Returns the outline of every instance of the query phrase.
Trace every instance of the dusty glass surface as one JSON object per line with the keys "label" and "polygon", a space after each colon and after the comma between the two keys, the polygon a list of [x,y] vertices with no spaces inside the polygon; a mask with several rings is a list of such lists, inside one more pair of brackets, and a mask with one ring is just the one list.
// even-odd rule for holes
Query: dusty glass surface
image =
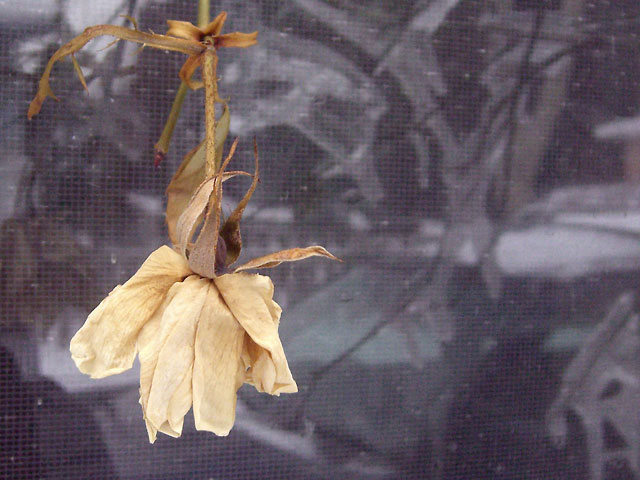
{"label": "dusty glass surface", "polygon": [[[48,56],[87,26],[102,23],[127,24],[120,14],[134,16],[141,31],[166,32],[165,19],[196,21],[197,2],[145,0],[0,1],[0,123],[0,474],[1,478],[238,479],[254,478],[437,479],[615,479],[640,478],[640,341],[638,305],[640,278],[640,5],[629,1],[318,0],[213,2],[212,12],[228,11],[227,31],[259,31],[259,44],[246,50],[223,49],[218,70],[220,95],[229,98],[232,137],[240,136],[235,168],[252,171],[254,135],[261,151],[261,181],[243,222],[244,260],[287,247],[322,244],[346,261],[341,263],[313,259],[269,271],[283,312],[279,333],[300,393],[272,397],[241,387],[235,426],[227,438],[196,430],[189,415],[181,438],[161,437],[149,446],[139,403],[138,368],[97,381],[78,372],[69,355],[69,340],[101,298],[133,274],[151,251],[168,242],[164,217],[164,189],[184,155],[204,137],[202,91],[188,94],[167,159],[155,168],[153,151],[179,84],[177,73],[185,57],[120,42],[107,48],[110,39],[95,40],[77,56],[90,89],[83,93],[70,61],[55,65],[51,83],[61,102],[47,101],[39,115],[28,122],[26,111]],[[226,216],[248,187],[240,181],[227,187]]]}

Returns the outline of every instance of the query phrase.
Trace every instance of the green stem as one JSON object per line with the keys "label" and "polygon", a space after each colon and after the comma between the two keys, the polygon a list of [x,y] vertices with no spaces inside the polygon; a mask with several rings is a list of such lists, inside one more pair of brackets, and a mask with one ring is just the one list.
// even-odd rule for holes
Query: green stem
{"label": "green stem", "polygon": [[175,126],[178,120],[181,110],[188,88],[184,82],[181,82],[166,122],[162,133],[158,141],[155,145],[156,158],[159,155],[164,156],[167,154]]}
{"label": "green stem", "polygon": [[198,17],[197,24],[199,28],[203,28],[207,26],[210,21],[210,0],[199,0],[198,7]]}
{"label": "green stem", "polygon": [[[174,129],[179,117],[188,89],[187,85],[183,82],[181,82],[162,133],[158,141],[155,145],[156,166],[164,157],[168,152]],[[199,0],[198,6],[197,21],[198,27],[203,28],[209,23],[210,15],[210,0]]]}

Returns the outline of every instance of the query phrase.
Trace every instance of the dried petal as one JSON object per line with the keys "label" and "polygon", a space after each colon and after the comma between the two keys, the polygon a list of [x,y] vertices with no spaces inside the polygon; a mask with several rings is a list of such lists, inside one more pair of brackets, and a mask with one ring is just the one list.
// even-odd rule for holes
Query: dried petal
{"label": "dried petal", "polygon": [[297,386],[291,374],[278,333],[278,326],[281,309],[273,300],[273,285],[269,277],[253,274],[229,274],[216,277],[214,281],[230,310],[251,339],[259,349],[253,348],[249,342],[243,359],[250,358],[251,366],[247,379],[259,390],[275,395],[282,393],[292,393],[297,391]]}
{"label": "dried petal", "polygon": [[[168,293],[164,311],[158,313],[141,333],[139,342],[141,370],[141,402],[151,442],[154,438],[156,430],[172,436],[180,436],[184,417],[192,405],[192,371],[194,359],[194,343],[199,319],[202,311],[207,308],[206,300],[210,282],[193,274],[181,282],[175,284]],[[155,338],[149,339],[153,334],[150,329],[155,330]]]}
{"label": "dried petal", "polygon": [[205,306],[201,315],[195,340],[195,361],[193,371],[193,411],[197,430],[211,431],[218,435],[227,435],[234,424],[237,392],[244,380],[244,365],[240,358],[242,353],[245,331],[231,313],[214,284],[210,282]]}
{"label": "dried petal", "polygon": [[[201,183],[205,180],[205,141],[186,155],[179,168],[173,177],[166,191],[167,197],[167,206],[166,215],[170,239],[174,245],[178,245],[179,241],[176,230],[176,225],[180,216],[185,210],[193,194]],[[228,108],[225,104],[223,112],[216,126],[216,161],[218,162],[222,159],[223,147],[229,130],[230,116]]]}
{"label": "dried petal", "polygon": [[140,330],[161,304],[171,285],[187,277],[191,272],[185,259],[167,246],[162,246],[151,254],[132,278],[123,285],[117,287],[91,313],[83,326],[73,337],[70,344],[70,350],[74,361],[81,372],[88,374],[93,378],[100,378],[119,373],[132,367],[136,352],[136,339]]}
{"label": "dried petal", "polygon": [[253,259],[246,263],[234,269],[234,272],[239,272],[250,269],[269,268],[274,267],[283,262],[296,261],[305,259],[314,256],[323,256],[338,261],[342,261],[329,252],[322,246],[311,246],[303,248],[296,248],[279,251]]}

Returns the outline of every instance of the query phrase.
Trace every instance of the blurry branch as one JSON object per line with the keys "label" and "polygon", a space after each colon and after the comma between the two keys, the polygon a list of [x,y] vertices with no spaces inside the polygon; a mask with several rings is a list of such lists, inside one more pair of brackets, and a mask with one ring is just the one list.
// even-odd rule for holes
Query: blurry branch
{"label": "blurry branch", "polygon": [[[538,166],[543,156],[559,113],[562,109],[570,74],[570,62],[556,65],[543,81],[536,103],[535,111],[528,115],[516,119],[517,100],[513,100],[510,116],[510,141],[504,160],[505,171],[506,195],[505,201],[506,213],[512,213],[534,199]],[[537,17],[528,51],[524,59],[518,82],[522,86],[522,78],[527,74],[531,53],[543,20],[541,9]],[[565,0],[561,13],[569,18],[577,18],[581,13],[584,0]]]}
{"label": "blurry branch", "polygon": [[561,387],[558,395],[551,406],[547,416],[550,432],[557,444],[562,445],[566,442],[567,430],[565,416],[565,411],[570,408],[571,400],[578,392],[592,372],[593,367],[605,349],[625,325],[633,311],[635,298],[633,292],[627,291],[620,296],[611,307],[606,316],[589,337],[564,372]]}
{"label": "blurry branch", "polygon": [[[546,414],[546,429],[553,442],[559,447],[565,447],[569,431],[566,413],[572,410],[580,419],[586,436],[591,480],[600,480],[605,478],[606,467],[611,461],[624,462],[637,476],[640,471],[640,456],[637,449],[637,440],[640,433],[640,420],[637,414],[637,407],[640,400],[640,371],[637,360],[640,349],[640,316],[634,314],[635,296],[632,291],[627,291],[618,297],[603,320],[594,330],[564,372],[559,393]],[[616,434],[621,440],[618,446],[607,445],[606,440]]]}

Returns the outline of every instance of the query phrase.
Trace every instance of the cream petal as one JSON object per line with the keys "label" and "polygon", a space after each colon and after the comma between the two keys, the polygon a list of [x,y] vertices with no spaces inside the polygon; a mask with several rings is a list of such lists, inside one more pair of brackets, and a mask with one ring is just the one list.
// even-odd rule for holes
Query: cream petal
{"label": "cream petal", "polygon": [[195,359],[193,371],[193,407],[196,429],[206,430],[222,436],[226,436],[234,425],[237,391],[243,383],[245,368],[241,358],[243,347],[245,332],[227,307],[215,285],[211,283],[208,291],[206,305],[200,318],[195,343]]}
{"label": "cream petal", "polygon": [[[214,281],[230,310],[258,348],[251,348],[251,344],[247,342],[247,349],[252,362],[250,373],[247,374],[247,380],[259,390],[275,395],[282,393],[292,393],[297,391],[297,386],[291,374],[278,333],[278,326],[281,309],[272,299],[274,288],[269,277],[256,274],[236,273],[216,277]],[[243,360],[247,357],[245,353]]]}
{"label": "cream petal", "polygon": [[93,378],[100,378],[119,373],[132,367],[136,352],[136,339],[140,330],[160,305],[171,285],[182,280],[191,273],[186,260],[166,245],[151,253],[134,276],[123,285],[116,287],[91,313],[83,326],[73,337],[70,344],[70,350],[74,361],[81,372],[88,374]]}
{"label": "cream petal", "polygon": [[[153,354],[146,358],[146,354],[155,346],[157,359],[147,400],[145,402],[141,383],[141,402],[145,419],[154,428],[149,430],[150,440],[154,429],[173,436],[181,436],[183,418],[191,406],[192,401],[191,386],[194,355],[194,343],[199,318],[204,308],[209,282],[194,274],[172,288],[173,297],[163,312],[155,345],[151,341],[145,348],[145,356],[141,356],[141,363],[153,364]],[[148,367],[144,367],[145,376],[149,374]]]}
{"label": "cream petal", "polygon": [[[162,304],[158,307],[152,316],[140,331],[137,341],[137,346],[140,365],[140,402],[143,412],[146,411],[154,373],[156,368],[160,346],[167,339],[161,336],[161,323],[164,311],[173,299],[179,288],[177,288],[180,283],[176,283],[170,288],[165,297]],[[157,429],[154,425],[145,418],[150,443],[154,443],[156,439]]]}

